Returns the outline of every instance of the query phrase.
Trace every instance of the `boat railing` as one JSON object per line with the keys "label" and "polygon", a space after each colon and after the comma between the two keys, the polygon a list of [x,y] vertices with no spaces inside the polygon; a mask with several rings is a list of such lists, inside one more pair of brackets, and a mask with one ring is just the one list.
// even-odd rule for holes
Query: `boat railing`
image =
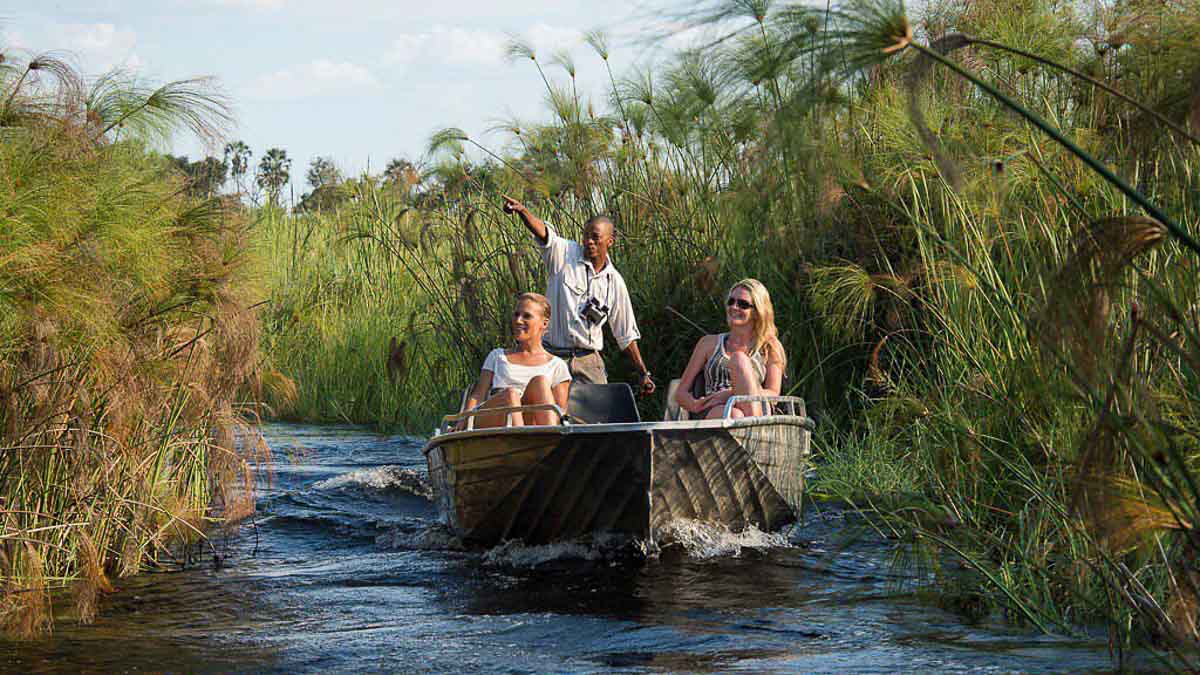
{"label": "boat railing", "polygon": [[557,404],[549,403],[505,407],[487,408],[478,408],[444,416],[441,424],[437,430],[437,434],[446,433],[454,430],[455,423],[466,420],[465,431],[474,430],[475,417],[482,415],[492,415],[504,413],[505,417],[504,427],[512,427],[512,414],[548,410],[554,412],[562,423],[569,424],[571,419]]}
{"label": "boat railing", "polygon": [[723,412],[723,418],[727,419],[731,418],[733,410],[738,403],[762,403],[771,405],[772,414],[784,414],[803,417],[805,427],[811,430],[816,426],[813,420],[807,416],[804,399],[798,397],[790,396],[756,395],[734,395],[727,400]]}

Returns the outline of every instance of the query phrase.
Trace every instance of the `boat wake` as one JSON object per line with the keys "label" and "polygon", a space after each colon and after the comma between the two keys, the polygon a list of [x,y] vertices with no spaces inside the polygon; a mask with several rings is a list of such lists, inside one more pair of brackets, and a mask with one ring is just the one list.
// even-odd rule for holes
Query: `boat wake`
{"label": "boat wake", "polygon": [[764,532],[752,526],[742,532],[734,532],[720,524],[684,519],[671,522],[658,533],[657,541],[653,543],[613,534],[601,534],[582,539],[564,541],[542,545],[527,545],[520,541],[506,541],[482,553],[482,563],[487,566],[521,569],[536,568],[551,563],[570,561],[611,562],[622,560],[658,558],[665,550],[682,550],[688,558],[701,560],[714,558],[739,557],[748,550],[759,551],[793,547],[785,533]]}
{"label": "boat wake", "polygon": [[597,534],[585,539],[570,540],[541,545],[527,545],[518,540],[505,541],[483,553],[482,561],[485,566],[519,569],[531,569],[551,563],[566,561],[612,561],[634,557],[644,557],[645,548],[625,535]]}
{"label": "boat wake", "polygon": [[762,550],[780,548],[790,548],[792,544],[784,533],[764,532],[752,525],[740,532],[734,532],[723,525],[687,519],[676,519],[667,524],[658,534],[658,546],[663,549],[675,546],[682,547],[689,557],[696,559],[705,559],[721,557],[739,557],[746,550]]}
{"label": "boat wake", "polygon": [[426,523],[418,528],[394,527],[376,536],[375,541],[377,546],[385,549],[407,551],[425,550],[432,551],[460,551],[465,549],[460,540],[442,523]]}
{"label": "boat wake", "polygon": [[[678,518],[658,532],[657,541],[650,542],[619,534],[600,533],[581,538],[539,545],[529,545],[520,540],[508,540],[479,553],[483,566],[512,569],[533,569],[554,563],[585,562],[596,563],[656,559],[665,551],[681,551],[689,558],[700,560],[719,558],[739,557],[748,551],[762,552],[767,550],[793,547],[786,532],[764,532],[753,526],[736,533],[721,524]],[[421,524],[413,523],[392,527],[375,537],[376,546],[392,550],[464,551],[469,549],[443,522]]]}
{"label": "boat wake", "polygon": [[367,469],[356,470],[315,483],[314,487],[319,490],[329,491],[340,490],[355,490],[389,492],[405,492],[432,501],[432,488],[425,478],[423,472],[392,466],[380,466]]}

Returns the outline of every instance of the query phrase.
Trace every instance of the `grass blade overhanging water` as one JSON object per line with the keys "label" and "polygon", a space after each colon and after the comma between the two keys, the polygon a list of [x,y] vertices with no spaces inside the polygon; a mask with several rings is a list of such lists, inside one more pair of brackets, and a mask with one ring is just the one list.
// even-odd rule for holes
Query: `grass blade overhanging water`
{"label": "grass blade overhanging water", "polygon": [[253,456],[266,451],[251,432],[236,440],[233,429],[249,430],[236,406],[256,378],[258,335],[244,256],[248,233],[239,213],[217,202],[201,203],[185,195],[181,180],[143,141],[182,129],[211,134],[230,120],[223,98],[201,80],[172,83],[148,91],[116,74],[86,85],[66,64],[39,57],[0,74],[0,93],[5,101],[0,127],[0,393],[0,628],[29,637],[51,629],[51,591],[71,588],[75,613],[83,622],[94,619],[99,595],[113,590],[112,579],[169,561],[179,548],[203,541],[208,527],[252,512]]}
{"label": "grass blade overhanging water", "polygon": [[[507,149],[473,138],[488,151],[440,153],[415,192],[392,205],[369,190],[337,213],[288,215],[289,222],[330,246],[299,264],[301,277],[279,287],[281,329],[273,356],[283,373],[321,382],[351,363],[371,385],[354,390],[311,383],[302,399],[336,398],[354,420],[397,423],[395,412],[361,404],[365,388],[373,401],[395,395],[434,416],[446,390],[473,378],[481,349],[506,341],[500,317],[513,294],[540,285],[541,273],[525,235],[497,208],[502,193],[520,198],[567,233],[596,209],[616,215],[622,239],[613,256],[629,282],[655,372],[679,372],[697,333],[719,329],[721,285],[746,276],[762,278],[777,295],[782,335],[797,370],[788,388],[809,398],[829,433],[825,491],[862,498],[898,533],[929,533],[955,546],[994,582],[982,605],[1049,629],[1111,619],[1117,648],[1162,637],[1138,626],[1128,598],[1186,599],[1186,581],[1168,581],[1187,529],[1148,529],[1133,553],[1109,554],[1072,504],[1076,463],[1113,381],[1121,382],[1117,419],[1138,417],[1147,428],[1173,428],[1165,468],[1137,467],[1149,501],[1156,484],[1186,524],[1196,408],[1191,391],[1195,309],[1189,303],[1189,244],[1147,247],[1120,264],[1081,254],[1104,239],[1107,218],[1127,218],[1132,196],[967,78],[928,55],[918,59],[931,75],[912,87],[913,60],[899,54],[920,51],[898,2],[850,3],[825,12],[796,4],[729,2],[720,18],[742,22],[729,38],[708,43],[703,69],[687,58],[621,80],[601,51],[614,115],[592,114],[566,76],[534,59],[530,83],[553,99],[547,123],[501,124],[513,144]],[[1039,100],[1039,118],[1075,132],[1069,142],[1096,161],[1130,168],[1131,183],[1189,233],[1199,213],[1194,150],[1170,137],[1124,135],[1125,114],[1073,88],[1093,86],[1055,68],[1026,72],[1025,56],[990,47],[963,50],[961,68],[978,80],[982,71],[1012,101]],[[971,35],[1005,34],[1020,19],[1069,41],[1080,26],[1039,6],[1018,17],[973,3],[948,9],[946,24]],[[1136,99],[1168,72],[1120,70],[1142,45],[1105,58],[1096,78]],[[1123,370],[1131,301],[1160,317],[1164,328],[1139,330],[1131,370]],[[908,105],[919,94],[941,148],[931,151]],[[1090,310],[1056,316],[1060,328],[1032,321],[1050,305],[1085,301]],[[1154,435],[1120,446],[1139,463],[1155,456]],[[392,342],[408,374],[392,383],[383,374]],[[396,278],[347,281],[347,273],[390,266]],[[310,370],[288,353],[293,346],[322,364]],[[423,307],[430,320],[403,321],[412,306]],[[951,594],[954,574],[938,577]]]}

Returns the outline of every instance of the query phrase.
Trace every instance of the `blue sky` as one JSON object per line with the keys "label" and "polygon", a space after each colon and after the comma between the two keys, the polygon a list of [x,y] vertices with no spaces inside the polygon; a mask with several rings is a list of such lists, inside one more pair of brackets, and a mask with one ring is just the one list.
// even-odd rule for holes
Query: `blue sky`
{"label": "blue sky", "polygon": [[[544,87],[531,62],[508,63],[502,52],[509,35],[520,36],[534,45],[543,61],[562,48],[574,55],[581,89],[601,99],[607,80],[601,60],[581,41],[584,30],[605,29],[613,45],[611,61],[619,76],[638,63],[651,63],[687,42],[681,35],[660,43],[645,42],[646,30],[667,25],[655,18],[653,0],[497,0],[493,1],[383,0],[53,0],[0,10],[0,46],[29,53],[56,50],[70,51],[86,73],[94,75],[119,65],[157,82],[204,75],[216,76],[232,100],[239,126],[232,136],[246,140],[258,159],[269,146],[284,147],[292,158],[295,194],[305,190],[302,176],[312,156],[329,156],[346,171],[377,170],[393,157],[420,158],[433,131],[454,125],[479,138],[498,118],[544,119]],[[196,158],[205,151],[194,139],[178,138],[170,150]],[[562,68],[547,66],[552,77],[567,81]],[[493,135],[491,145],[503,145],[504,139]]]}

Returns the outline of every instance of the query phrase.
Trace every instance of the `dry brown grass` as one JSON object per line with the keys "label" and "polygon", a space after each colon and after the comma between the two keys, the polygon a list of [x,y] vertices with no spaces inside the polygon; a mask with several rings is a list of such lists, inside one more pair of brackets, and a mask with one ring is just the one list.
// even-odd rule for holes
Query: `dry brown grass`
{"label": "dry brown grass", "polygon": [[247,226],[240,213],[217,202],[196,203],[184,194],[180,181],[136,145],[89,141],[86,133],[63,134],[75,125],[73,118],[50,118],[28,127],[29,135],[14,141],[0,137],[0,229],[10,235],[0,243],[0,371],[0,628],[23,637],[46,632],[52,623],[50,593],[68,588],[80,621],[94,620],[100,594],[113,591],[111,578],[136,573],[144,564],[171,558],[175,547],[200,540],[212,523],[236,521],[253,512],[254,470],[268,454],[264,442],[245,422],[256,410],[241,403],[241,393],[259,386],[258,319],[252,307],[254,287],[245,271]]}
{"label": "dry brown grass", "polygon": [[1110,299],[1123,281],[1123,274],[1137,258],[1166,240],[1167,232],[1160,222],[1141,216],[1121,216],[1099,220],[1077,235],[1071,255],[1054,276],[1042,312],[1030,323],[1032,333],[1052,357],[1058,358],[1059,349],[1064,349],[1083,387],[1097,384],[1110,352],[1100,348],[1113,343]]}

